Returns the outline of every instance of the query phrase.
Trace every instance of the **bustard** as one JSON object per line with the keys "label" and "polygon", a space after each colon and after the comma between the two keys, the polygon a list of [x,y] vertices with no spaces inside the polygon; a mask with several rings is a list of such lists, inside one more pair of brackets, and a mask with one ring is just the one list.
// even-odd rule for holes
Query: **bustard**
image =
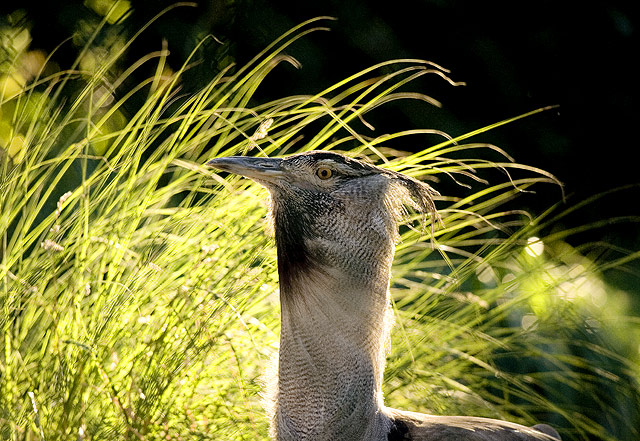
{"label": "bustard", "polygon": [[436,213],[432,197],[437,193],[429,186],[415,179],[331,152],[315,151],[279,158],[226,157],[209,160],[208,166],[247,177],[266,187],[271,195],[271,214],[276,240],[281,304],[281,338],[273,397],[272,434],[278,441],[372,441],[407,440],[420,441],[443,440],[556,440],[561,438],[554,429],[546,425],[530,427],[485,418],[436,416],[396,410],[384,406],[381,388],[386,346],[392,320],[389,289],[390,271],[397,234],[397,223],[405,204],[412,204],[424,212]]}

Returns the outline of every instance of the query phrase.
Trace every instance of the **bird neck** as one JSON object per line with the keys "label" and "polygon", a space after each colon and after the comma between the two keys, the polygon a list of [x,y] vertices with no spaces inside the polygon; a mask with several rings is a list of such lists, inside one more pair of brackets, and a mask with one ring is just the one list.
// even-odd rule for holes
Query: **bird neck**
{"label": "bird neck", "polygon": [[363,284],[361,280],[348,277],[337,268],[308,269],[305,275],[287,288],[296,292],[282,292],[282,320],[274,419],[274,427],[278,441],[291,440],[369,440],[386,439],[390,422],[381,412],[383,404],[381,388],[385,357],[385,346],[388,338],[391,319],[388,288],[389,270],[375,278],[375,283]]}
{"label": "bird neck", "polygon": [[277,203],[283,198],[275,197],[272,211],[277,249],[282,319],[277,381],[272,390],[275,394],[273,412],[272,429],[278,441],[302,440],[353,441],[386,439],[391,422],[384,414],[381,388],[385,359],[385,349],[392,320],[389,293],[389,281],[397,227],[384,204],[363,203],[361,207],[345,203],[335,198],[311,198],[314,202],[311,209],[304,199],[286,198],[287,204]]}

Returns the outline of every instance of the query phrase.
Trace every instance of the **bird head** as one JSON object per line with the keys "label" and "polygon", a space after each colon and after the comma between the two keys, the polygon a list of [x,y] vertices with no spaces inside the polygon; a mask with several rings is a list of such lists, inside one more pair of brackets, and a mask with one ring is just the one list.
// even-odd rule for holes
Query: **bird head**
{"label": "bird head", "polygon": [[405,175],[369,164],[337,153],[324,151],[311,151],[282,158],[224,157],[213,159],[206,164],[217,169],[248,177],[267,188],[271,194],[271,212],[277,245],[281,290],[285,292],[299,279],[318,271],[325,273],[339,272],[341,281],[346,277],[367,284],[383,271],[387,281],[397,235],[397,222],[403,215],[406,204],[426,214],[437,216],[433,198],[438,193],[426,184]]}

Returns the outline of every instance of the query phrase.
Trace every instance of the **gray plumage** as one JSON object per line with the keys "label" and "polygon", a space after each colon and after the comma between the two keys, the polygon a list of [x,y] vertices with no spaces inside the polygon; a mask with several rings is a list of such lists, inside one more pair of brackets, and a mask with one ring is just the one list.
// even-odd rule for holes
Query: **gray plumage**
{"label": "gray plumage", "polygon": [[331,152],[309,152],[282,158],[227,157],[214,159],[206,164],[218,169],[245,176],[265,186],[271,194],[271,212],[277,248],[282,318],[279,356],[272,394],[272,435],[279,441],[369,441],[406,440],[423,441],[448,440],[552,440],[560,438],[553,429],[545,425],[530,428],[510,423],[482,418],[434,416],[400,411],[384,407],[381,389],[386,347],[392,322],[389,288],[390,272],[397,236],[397,225],[407,204],[437,218],[433,197],[438,193],[427,185],[412,178]]}

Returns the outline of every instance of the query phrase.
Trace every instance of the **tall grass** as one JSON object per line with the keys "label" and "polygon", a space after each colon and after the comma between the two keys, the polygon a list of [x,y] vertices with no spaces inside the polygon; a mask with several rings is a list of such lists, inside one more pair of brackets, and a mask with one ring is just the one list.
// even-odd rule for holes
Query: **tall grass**
{"label": "tall grass", "polygon": [[[420,76],[437,75],[455,85],[440,66],[419,60],[395,60],[366,69],[313,96],[291,96],[261,104],[252,97],[264,78],[282,62],[296,63],[282,52],[305,34],[323,29],[324,19],[314,19],[289,31],[243,67],[229,66],[193,95],[180,94],[180,79],[186,68],[173,72],[167,68],[166,51],[154,52],[129,68],[115,69],[126,46],[89,73],[77,67],[35,80],[18,93],[3,93],[2,111],[11,128],[11,140],[4,146],[0,174],[0,291],[2,347],[0,354],[0,438],[16,440],[47,439],[266,439],[267,421],[260,405],[260,377],[277,348],[278,318],[276,262],[273,241],[265,233],[266,191],[248,181],[214,174],[200,165],[212,157],[239,154],[274,155],[313,149],[340,149],[420,178],[461,182],[460,191],[438,201],[443,226],[403,228],[393,271],[392,291],[397,320],[385,384],[388,404],[415,410],[500,417],[528,424],[545,421],[556,425],[567,439],[630,439],[639,435],[638,363],[612,346],[607,319],[587,306],[619,300],[601,278],[600,270],[620,268],[639,254],[622,250],[606,261],[585,257],[586,251],[569,247],[563,240],[574,231],[548,233],[561,210],[554,208],[536,217],[504,206],[523,192],[540,185],[555,185],[556,179],[544,171],[516,163],[499,148],[480,144],[461,145],[435,129],[414,129],[372,138],[359,134],[369,112],[384,112],[384,103],[402,98],[437,104],[431,97],[406,90]],[[443,141],[411,156],[397,151],[398,142],[413,136],[430,143],[436,133]],[[132,71],[154,65],[155,73],[139,85],[124,87]],[[142,97],[143,104],[131,115],[124,110],[128,101]],[[501,170],[501,181],[487,182],[492,170]],[[624,332],[638,332],[630,323]]]}

